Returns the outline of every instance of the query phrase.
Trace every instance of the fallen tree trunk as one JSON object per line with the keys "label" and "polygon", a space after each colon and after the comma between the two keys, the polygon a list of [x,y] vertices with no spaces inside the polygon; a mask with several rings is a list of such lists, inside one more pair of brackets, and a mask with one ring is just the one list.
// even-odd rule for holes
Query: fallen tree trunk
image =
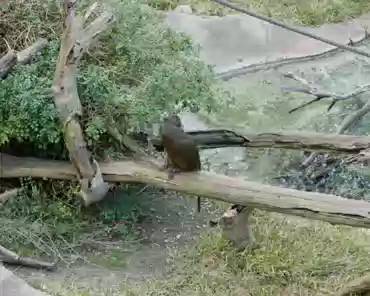
{"label": "fallen tree trunk", "polygon": [[[205,149],[240,146],[254,148],[278,148],[300,150],[306,150],[356,154],[362,151],[370,148],[370,137],[366,136],[340,135],[309,132],[275,132],[259,133],[259,134],[240,132],[232,130],[201,130],[199,131],[189,131],[188,134],[192,136],[200,148]],[[163,147],[160,138],[156,138],[152,140],[153,144],[158,151],[163,151]]]}
{"label": "fallen tree trunk", "polygon": [[[307,192],[250,182],[240,178],[236,178],[204,172],[196,173],[185,173],[179,174],[172,180],[167,179],[167,173],[160,171],[156,164],[144,162],[122,161],[114,161],[106,163],[100,163],[101,170],[105,181],[115,182],[143,183],[171,190],[174,190],[193,195],[205,197],[264,210],[299,216],[307,218],[325,221],[334,224],[341,224],[356,227],[370,228],[370,203],[363,201],[346,199],[336,196],[311,192]],[[73,166],[67,162],[43,160],[31,158],[20,158],[0,153],[0,178],[16,178],[28,176],[30,177],[71,180],[77,178],[76,172]]]}

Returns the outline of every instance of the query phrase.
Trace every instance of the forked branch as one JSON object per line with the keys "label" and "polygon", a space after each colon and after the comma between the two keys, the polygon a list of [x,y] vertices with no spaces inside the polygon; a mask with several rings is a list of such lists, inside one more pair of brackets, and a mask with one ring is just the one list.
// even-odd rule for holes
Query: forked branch
{"label": "forked branch", "polygon": [[96,36],[108,27],[114,20],[113,14],[106,8],[104,12],[89,24],[85,26],[84,22],[96,7],[96,3],[89,9],[85,18],[76,16],[76,0],[63,0],[62,5],[65,18],[64,21],[64,31],[61,40],[61,44],[59,58],[56,68],[53,84],[54,101],[55,105],[58,110],[60,119],[64,127],[64,136],[67,148],[69,152],[70,158],[78,174],[78,178],[81,183],[81,196],[85,206],[89,205],[102,199],[109,189],[109,185],[102,181],[99,168],[87,148],[79,122],[79,118],[82,114],[82,109],[77,89],[76,74],[79,62],[83,54],[88,48]]}
{"label": "forked branch", "polygon": [[[292,92],[292,91],[305,93],[310,94],[316,96],[316,98],[293,109],[288,112],[291,113],[311,104],[319,101],[325,98],[331,98],[333,99],[331,103],[328,108],[328,112],[335,104],[335,103],[341,100],[346,100],[354,98],[357,96],[370,90],[370,84],[365,85],[350,93],[346,95],[337,95],[332,93],[324,92],[320,91],[320,92],[304,79],[300,77],[298,77],[291,73],[287,73],[283,76],[296,80],[307,87],[305,89],[293,88],[283,88],[282,90],[285,92]],[[370,101],[367,101],[360,109],[350,114],[343,120],[342,124],[338,127],[336,131],[336,135],[342,134],[352,125],[359,120],[366,114],[370,111]],[[369,149],[362,151],[359,155],[346,159],[345,162],[348,163],[359,161],[365,161],[370,159],[370,154]],[[317,152],[314,152],[302,162],[302,167],[306,167],[314,160],[317,155]]]}
{"label": "forked branch", "polygon": [[315,98],[297,107],[290,110],[289,113],[292,113],[307,106],[320,101],[323,99],[331,98],[332,100],[327,109],[329,112],[339,100],[340,101],[351,99],[357,96],[370,90],[370,84],[365,85],[358,88],[354,91],[348,94],[342,95],[337,94],[323,91],[319,91],[312,87],[301,78],[295,76],[291,73],[286,73],[283,77],[291,78],[300,82],[306,85],[306,88],[293,88],[287,87],[281,88],[282,92],[288,93],[293,92],[298,92],[308,94],[314,96]]}

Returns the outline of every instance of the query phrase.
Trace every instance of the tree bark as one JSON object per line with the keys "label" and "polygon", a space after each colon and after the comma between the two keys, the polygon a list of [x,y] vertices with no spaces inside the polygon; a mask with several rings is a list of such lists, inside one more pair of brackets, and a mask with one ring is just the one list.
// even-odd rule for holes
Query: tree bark
{"label": "tree bark", "polygon": [[[208,172],[186,173],[178,174],[173,180],[169,180],[166,172],[161,171],[156,163],[125,161],[114,161],[106,163],[101,163],[100,167],[105,181],[112,182],[144,183],[170,190],[174,190],[193,195],[205,197],[268,211],[294,215],[307,218],[325,221],[334,224],[341,224],[356,227],[370,228],[370,203],[363,201],[346,199],[336,196],[310,192],[306,192],[251,182],[240,178],[233,178]],[[31,158],[20,158],[0,153],[0,178],[16,178],[28,176],[30,177],[71,180],[77,177],[74,167],[69,162],[42,160]]]}
{"label": "tree bark", "polygon": [[17,62],[23,64],[25,64],[29,62],[36,54],[40,52],[47,46],[48,42],[46,39],[42,38],[40,38],[30,46],[23,50],[17,53]]}

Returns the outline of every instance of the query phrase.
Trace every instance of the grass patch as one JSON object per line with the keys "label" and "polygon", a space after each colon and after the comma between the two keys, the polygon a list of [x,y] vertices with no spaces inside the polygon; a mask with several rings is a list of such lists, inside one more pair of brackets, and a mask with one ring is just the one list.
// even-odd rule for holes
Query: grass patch
{"label": "grass patch", "polygon": [[[256,235],[261,247],[253,251],[249,250],[238,253],[221,238],[217,230],[204,233],[190,249],[173,254],[171,260],[175,264],[175,268],[168,277],[158,277],[148,281],[138,282],[123,279],[115,290],[109,290],[110,295],[125,296],[152,295],[168,296],[173,295],[239,295],[269,296],[274,295],[329,295],[343,286],[350,280],[368,271],[370,262],[368,254],[370,239],[366,234],[367,230],[332,226],[326,223],[286,217],[282,215],[257,212],[254,217],[256,225]],[[68,282],[60,290],[58,295],[97,295],[94,290],[82,290],[72,283]]]}
{"label": "grass patch", "polygon": [[368,250],[369,238],[360,230],[352,229],[348,227],[334,227],[323,223],[304,220],[305,224],[301,223],[297,225],[296,221],[287,219],[282,216],[260,213],[256,214],[257,231],[257,238],[262,247],[256,250],[237,253],[221,239],[218,232],[205,233],[200,239],[199,243],[188,252],[175,256],[178,268],[176,275],[166,280],[159,279],[151,281],[144,289],[141,285],[140,292],[136,291],[134,295],[256,295],[260,296],[269,295],[327,295],[331,291],[335,291],[349,279],[348,274],[358,275],[367,270],[369,265]]}
{"label": "grass patch", "polygon": [[[233,0],[232,2],[254,11],[258,13],[299,25],[317,26],[327,22],[334,23],[357,17],[370,11],[370,3],[366,0],[311,0],[307,1],[303,0],[284,0],[280,1],[270,0]],[[236,12],[211,1],[212,0],[150,0],[150,4],[155,7],[162,9],[172,9],[181,4],[190,5],[195,12],[203,14],[215,15],[219,16]]]}

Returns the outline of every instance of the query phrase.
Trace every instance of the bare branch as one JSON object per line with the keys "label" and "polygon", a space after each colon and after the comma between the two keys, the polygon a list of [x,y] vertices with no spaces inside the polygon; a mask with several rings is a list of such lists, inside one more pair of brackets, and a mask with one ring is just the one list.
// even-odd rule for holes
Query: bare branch
{"label": "bare branch", "polygon": [[45,39],[39,39],[39,40],[29,47],[17,53],[13,50],[9,49],[8,53],[1,57],[0,62],[0,81],[6,77],[11,69],[16,65],[17,61],[20,63],[26,63],[31,59],[33,55],[40,51],[46,46],[47,42]]}
{"label": "bare branch", "polygon": [[122,151],[124,147],[136,155],[142,158],[148,157],[148,154],[144,152],[141,148],[136,142],[136,141],[127,136],[122,133],[112,124],[107,126],[108,133],[117,141]]}
{"label": "bare branch", "polygon": [[[319,91],[315,88],[310,85],[307,81],[302,78],[298,77],[291,73],[286,73],[283,77],[291,78],[303,84],[307,87],[306,89],[296,88],[282,88],[282,92],[299,92],[303,93],[310,94],[316,97],[316,98],[293,109],[288,112],[291,113],[296,111],[311,104],[319,101],[325,98],[332,98],[332,101],[328,107],[327,111],[330,111],[337,101],[352,99],[357,96],[370,90],[370,84],[365,85],[358,88],[354,91],[346,95],[337,95],[333,93]],[[368,100],[367,103],[358,110],[353,113],[348,115],[343,121],[341,125],[337,129],[336,134],[341,134],[345,132],[352,124],[360,119],[366,114],[370,111],[370,103]],[[301,166],[306,167],[314,160],[317,155],[317,152],[314,152],[302,162]],[[358,158],[354,157],[349,158],[345,162],[349,163],[355,161],[365,161],[367,158],[366,154],[364,155],[359,155]]]}
{"label": "bare branch", "polygon": [[290,110],[289,113],[292,113],[307,106],[311,104],[319,101],[326,98],[332,98],[332,102],[329,105],[327,111],[330,111],[338,101],[341,101],[351,99],[357,96],[370,90],[370,84],[367,84],[358,88],[354,91],[348,94],[340,95],[333,93],[322,91],[318,91],[317,88],[312,87],[310,83],[305,80],[305,79],[298,77],[291,73],[286,73],[283,77],[291,78],[301,83],[307,87],[305,88],[295,88],[285,87],[281,89],[283,93],[298,92],[303,93],[311,95],[316,98],[311,100],[310,101]]}
{"label": "bare branch", "polygon": [[[234,69],[230,69],[225,71],[217,72],[217,77],[225,81],[227,81],[233,78],[250,73],[254,73],[263,70],[267,70],[281,66],[300,62],[306,62],[326,57],[330,54],[334,54],[340,50],[339,48],[332,48],[319,53],[311,54],[305,56],[295,57],[287,57],[278,59],[273,61],[269,61],[262,64],[260,63],[254,63],[236,68]],[[357,40],[356,40],[355,44],[358,44],[369,38],[368,33],[364,27],[365,33],[363,37]]]}
{"label": "bare branch", "polygon": [[281,27],[288,30],[320,41],[329,44],[347,51],[359,54],[363,56],[370,57],[370,53],[351,46],[346,45],[338,43],[339,42],[332,41],[326,38],[320,37],[314,34],[305,31],[296,27],[291,26],[283,23],[279,21],[266,17],[250,11],[246,9],[233,4],[226,0],[213,0],[213,1],[237,11],[256,18],[267,22],[274,25]]}
{"label": "bare branch", "polygon": [[292,79],[300,83],[305,86],[309,89],[315,89],[317,88],[313,87],[311,83],[310,83],[305,79],[301,77],[297,76],[290,72],[288,72],[283,74],[283,77]]}

